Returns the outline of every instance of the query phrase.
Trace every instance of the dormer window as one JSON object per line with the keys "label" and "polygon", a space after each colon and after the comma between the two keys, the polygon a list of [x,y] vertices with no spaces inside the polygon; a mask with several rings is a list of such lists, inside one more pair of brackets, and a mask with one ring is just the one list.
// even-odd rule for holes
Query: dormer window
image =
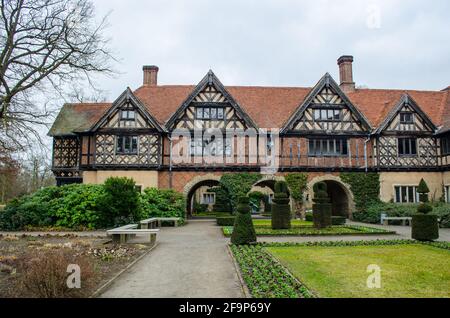
{"label": "dormer window", "polygon": [[220,107],[198,107],[196,110],[196,119],[199,120],[223,120],[224,118],[224,108]]}
{"label": "dormer window", "polygon": [[134,121],[135,119],[135,111],[133,110],[121,110],[120,119],[124,121]]}
{"label": "dormer window", "polygon": [[342,111],[339,109],[314,109],[314,117],[315,121],[340,121],[342,117],[342,115],[341,117]]}
{"label": "dormer window", "polygon": [[403,124],[413,124],[414,122],[414,117],[412,113],[400,113],[400,123]]}

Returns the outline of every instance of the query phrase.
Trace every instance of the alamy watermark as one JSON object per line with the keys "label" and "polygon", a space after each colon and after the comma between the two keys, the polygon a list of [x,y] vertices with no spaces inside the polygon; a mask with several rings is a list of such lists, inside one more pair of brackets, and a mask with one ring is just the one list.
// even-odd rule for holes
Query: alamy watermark
{"label": "alamy watermark", "polygon": [[367,273],[369,273],[369,275],[366,282],[367,288],[372,289],[380,289],[381,287],[381,269],[380,265],[372,264],[367,267]]}
{"label": "alamy watermark", "polygon": [[266,129],[225,129],[225,135],[221,129],[212,128],[210,129],[196,129],[192,131],[187,129],[177,129],[172,132],[171,137],[171,162],[178,165],[183,164],[187,165],[192,164],[225,165],[254,165],[260,167],[262,174],[273,174],[278,170],[279,166],[280,145],[279,130],[275,129],[268,130]]}
{"label": "alamy watermark", "polygon": [[67,273],[71,273],[70,274],[67,278],[66,283],[68,288],[71,289],[80,289],[81,287],[81,269],[79,265],[75,264],[69,264],[67,268]]}

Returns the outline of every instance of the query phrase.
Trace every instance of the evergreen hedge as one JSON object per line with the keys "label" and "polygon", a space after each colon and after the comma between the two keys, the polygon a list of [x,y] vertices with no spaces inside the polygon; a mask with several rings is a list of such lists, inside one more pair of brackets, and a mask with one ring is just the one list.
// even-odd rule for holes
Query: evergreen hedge
{"label": "evergreen hedge", "polygon": [[429,188],[424,180],[422,178],[416,191],[419,193],[420,201],[422,202],[417,209],[417,213],[412,216],[412,238],[421,241],[432,241],[439,238],[439,229],[438,225],[437,216],[429,214],[433,209],[432,207],[428,202],[428,198]]}
{"label": "evergreen hedge", "polygon": [[275,183],[275,192],[272,204],[272,229],[276,230],[287,229],[291,229],[291,212],[289,202],[288,192],[287,194],[288,188],[286,182],[280,181]]}
{"label": "evergreen hedge", "polygon": [[250,212],[249,201],[249,197],[240,197],[238,201],[237,212],[234,224],[233,231],[231,238],[231,243],[237,245],[244,245],[251,244],[256,242],[256,235]]}
{"label": "evergreen hedge", "polygon": [[326,228],[332,225],[331,217],[332,211],[332,206],[329,199],[327,191],[327,184],[324,182],[319,182],[314,185],[313,213],[313,217],[314,227],[318,229]]}

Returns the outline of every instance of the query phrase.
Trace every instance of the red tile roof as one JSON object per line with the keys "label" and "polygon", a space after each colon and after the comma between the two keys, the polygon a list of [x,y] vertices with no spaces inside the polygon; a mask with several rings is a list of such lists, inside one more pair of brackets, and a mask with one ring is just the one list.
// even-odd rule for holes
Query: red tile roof
{"label": "red tile roof", "polygon": [[[450,130],[450,90],[436,91],[394,90],[380,89],[358,89],[354,92],[347,94],[351,102],[366,116],[373,128],[379,126],[391,109],[395,107],[405,93],[409,94],[429,117],[437,127],[445,126]],[[255,122],[261,128],[281,127],[302,103],[312,88],[296,87],[261,87],[227,86],[226,88],[231,95]],[[153,117],[161,124],[165,124],[186,99],[196,86],[192,85],[164,85],[162,86],[143,86],[137,89],[134,93],[145,105]],[[111,105],[111,103],[89,103],[85,104],[65,104],[49,133],[50,135],[59,134],[70,131],[81,131],[89,129]],[[77,117],[77,124],[65,124],[65,113]]]}

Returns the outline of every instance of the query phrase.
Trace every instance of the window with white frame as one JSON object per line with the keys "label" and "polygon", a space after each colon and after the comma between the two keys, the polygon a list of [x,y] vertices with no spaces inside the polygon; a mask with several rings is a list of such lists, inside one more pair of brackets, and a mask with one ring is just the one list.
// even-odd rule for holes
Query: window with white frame
{"label": "window with white frame", "polygon": [[[216,140],[213,135],[211,140],[206,140],[202,138],[192,138],[190,145],[191,152],[191,156],[221,156],[219,155],[231,156],[232,150],[231,139],[227,138],[220,138]],[[225,147],[223,143],[225,139]]]}
{"label": "window with white frame", "polygon": [[123,109],[125,110],[121,110],[121,112],[120,119],[126,121],[134,121],[135,119],[135,111],[132,109]]}
{"label": "window with white frame", "polygon": [[398,203],[418,203],[419,201],[419,195],[417,192],[417,186],[396,186],[394,187],[395,191],[395,202]]}
{"label": "window with white frame", "polygon": [[210,205],[211,204],[215,204],[215,193],[203,193],[202,198],[202,204],[206,204]]}
{"label": "window with white frame", "polygon": [[445,199],[447,203],[450,203],[450,186],[446,186],[444,187],[445,193]]}

